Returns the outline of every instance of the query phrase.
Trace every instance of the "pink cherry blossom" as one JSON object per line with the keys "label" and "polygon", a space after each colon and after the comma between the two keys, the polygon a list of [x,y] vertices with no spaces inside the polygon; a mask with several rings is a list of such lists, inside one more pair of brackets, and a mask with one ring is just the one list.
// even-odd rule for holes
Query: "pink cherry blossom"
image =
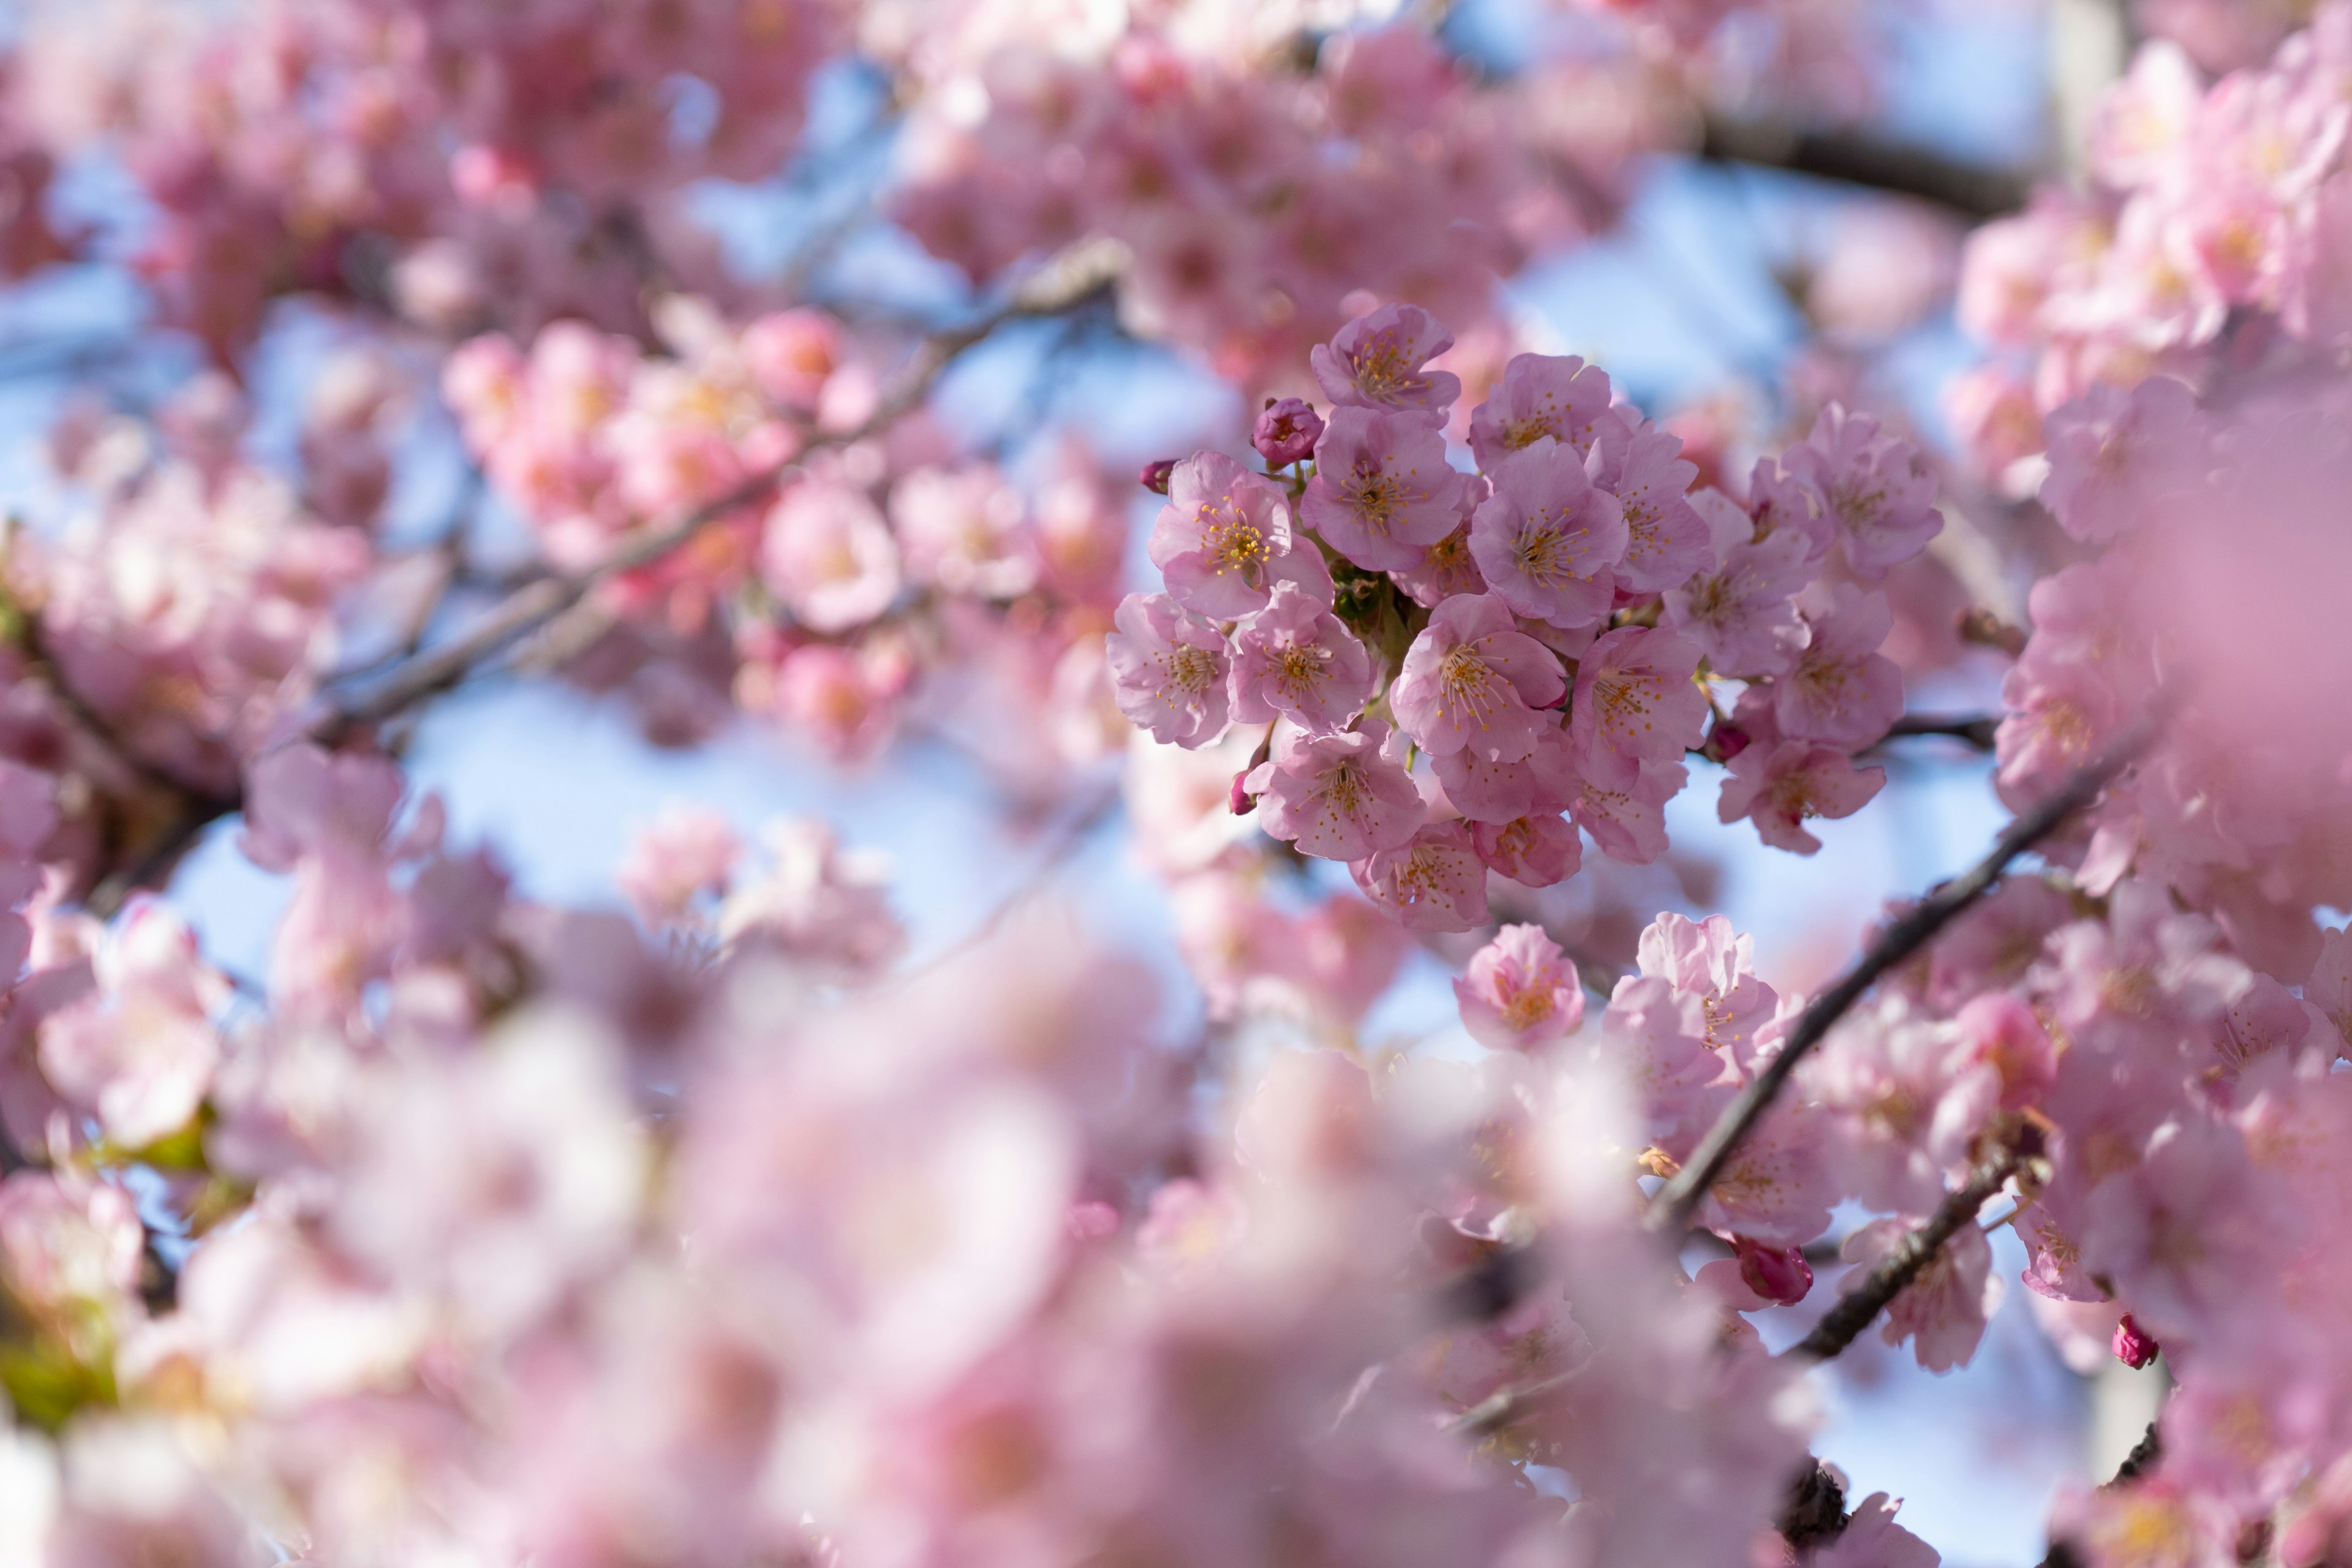
{"label": "pink cherry blossom", "polygon": [[[1981,1231],[1973,1225],[1963,1226],[1890,1305],[1879,1336],[1891,1346],[1910,1341],[1917,1365],[1930,1372],[1944,1373],[1972,1360],[1990,1318],[2002,1296],[2005,1282],[1991,1271],[1991,1249]],[[1841,1247],[1841,1257],[1853,1268],[1846,1278],[1846,1288],[1858,1287],[1873,1266],[1891,1252],[1917,1222],[1901,1216],[1874,1221],[1854,1232]]]}
{"label": "pink cherry blossom", "polygon": [[2104,383],[2049,415],[2047,427],[2051,468],[2041,491],[2041,502],[2073,537],[2091,543],[2107,541],[2138,525],[2152,510],[2200,479],[2200,463],[2208,437],[2190,388],[2177,379],[2152,375],[2128,393]]}
{"label": "pink cherry blossom", "polygon": [[1556,813],[1541,813],[1519,816],[1500,824],[1473,820],[1471,833],[1475,849],[1491,870],[1529,888],[1551,887],[1575,875],[1581,864],[1581,845],[1576,830]]}
{"label": "pink cherry blossom", "polygon": [[1574,1033],[1582,1022],[1585,1004],[1576,967],[1538,925],[1503,925],[1496,938],[1471,958],[1465,977],[1454,983],[1465,1026],[1480,1043],[1493,1049],[1526,1050]]}
{"label": "pink cherry blossom", "polygon": [[1855,769],[1846,751],[1800,739],[1749,745],[1732,759],[1718,803],[1718,818],[1726,823],[1752,818],[1764,843],[1806,856],[1820,851],[1822,841],[1802,826],[1808,819],[1840,819],[1853,815],[1876,795],[1886,781],[1884,768]]}
{"label": "pink cherry blossom", "polygon": [[1589,779],[1579,779],[1571,807],[1574,819],[1608,858],[1629,865],[1646,865],[1655,860],[1667,847],[1663,805],[1681,791],[1687,780],[1687,770],[1683,763],[1643,761],[1631,781],[1617,788]]}
{"label": "pink cherry blossom", "polygon": [[690,921],[695,903],[700,898],[723,894],[742,850],[742,844],[725,817],[715,811],[683,804],[667,807],[652,825],[636,837],[616,873],[616,880],[642,920],[656,927]]}
{"label": "pink cherry blossom", "polygon": [[1466,827],[1459,822],[1424,825],[1402,846],[1380,849],[1350,865],[1356,881],[1369,898],[1389,910],[1410,930],[1454,932],[1473,930],[1486,923],[1486,868],[1476,854]]}
{"label": "pink cherry blossom", "polygon": [[899,553],[880,512],[863,493],[842,484],[806,479],[788,489],[767,519],[761,552],[761,575],[800,624],[820,634],[846,631],[874,620],[890,607],[901,588]]}
{"label": "pink cherry blossom", "polygon": [[1533,753],[1548,721],[1542,712],[1558,703],[1567,689],[1559,659],[1540,644],[1516,629],[1507,605],[1498,596],[1457,595],[1439,605],[1406,654],[1389,698],[1402,730],[1424,750],[1440,754],[1472,749],[1489,760],[1508,763]]}
{"label": "pink cherry blossom", "polygon": [[1176,603],[1206,617],[1227,618],[1251,613],[1265,605],[1275,579],[1275,563],[1293,549],[1288,501],[1280,489],[1222,454],[1204,451],[1176,465],[1170,480],[1170,504],[1160,511],[1150,536],[1149,553]]}
{"label": "pink cherry blossom", "polygon": [[1696,645],[1674,633],[1655,628],[1622,627],[1599,637],[1580,662],[1571,705],[1570,732],[1575,743],[1578,766],[1588,780],[1621,790],[1633,784],[1643,764],[1672,762],[1702,739],[1707,710],[1706,696],[1692,679],[1701,657]]}
{"label": "pink cherry blossom", "polygon": [[1426,311],[1410,304],[1391,304],[1347,323],[1327,345],[1318,345],[1310,355],[1311,368],[1325,395],[1339,405],[1443,412],[1461,395],[1461,380],[1451,373],[1426,370],[1427,363],[1453,346],[1453,336]]}
{"label": "pink cherry blossom", "polygon": [[1786,674],[1808,636],[1792,599],[1811,578],[1807,542],[1801,532],[1783,529],[1759,541],[1752,539],[1753,521],[1720,492],[1703,489],[1693,496],[1693,505],[1710,524],[1716,565],[1711,574],[1703,568],[1663,595],[1666,624],[1695,645],[1717,673],[1742,679]]}
{"label": "pink cherry blossom", "polygon": [[1575,356],[1523,354],[1513,357],[1490,397],[1472,413],[1470,441],[1482,470],[1496,471],[1509,455],[1548,437],[1581,456],[1591,449],[1598,426],[1612,405],[1612,389],[1607,374]]}
{"label": "pink cherry blossom", "polygon": [[1903,692],[1900,668],[1878,652],[1892,623],[1892,613],[1885,595],[1840,584],[1832,595],[1818,596],[1804,606],[1808,640],[1792,671],[1775,684],[1775,716],[1783,735],[1853,749],[1880,739],[1903,710]]}
{"label": "pink cherry blossom", "polygon": [[1307,403],[1295,397],[1270,401],[1254,422],[1252,440],[1255,447],[1270,469],[1286,467],[1311,458],[1325,427],[1323,419]]}
{"label": "pink cherry blossom", "polygon": [[1366,717],[1350,731],[1317,737],[1286,730],[1277,738],[1274,756],[1250,774],[1247,787],[1259,797],[1259,824],[1273,837],[1293,842],[1304,852],[1332,859],[1356,861],[1378,852],[1398,849],[1411,842],[1427,815],[1420,795],[1400,761],[1391,754],[1395,749],[1393,731],[1381,720]]}
{"label": "pink cherry blossom", "polygon": [[1568,627],[1589,626],[1605,616],[1612,605],[1612,566],[1626,552],[1626,521],[1616,497],[1593,486],[1568,447],[1545,437],[1508,456],[1493,471],[1495,492],[1472,514],[1470,551],[1485,581],[1516,613]]}
{"label": "pink cherry blossom", "polygon": [[1316,471],[1300,501],[1304,524],[1347,559],[1367,571],[1409,571],[1422,564],[1425,550],[1457,531],[1468,509],[1468,479],[1447,464],[1443,436],[1434,425],[1413,414],[1344,405],[1336,409],[1316,448]]}
{"label": "pink cherry blossom", "polygon": [[1821,414],[1806,443],[1791,448],[1781,458],[1789,472],[1812,488],[1843,545],[1847,566],[1861,579],[1876,582],[1891,568],[1916,556],[1943,526],[1934,508],[1935,482],[1910,443],[1880,435],[1877,421],[1833,404]]}
{"label": "pink cherry blossom", "polygon": [[1164,595],[1130,595],[1121,601],[1108,645],[1115,697],[1122,713],[1160,741],[1195,748],[1214,741],[1226,729],[1231,658],[1225,638],[1212,626]]}
{"label": "pink cherry blossom", "polygon": [[1328,609],[1290,582],[1276,583],[1269,604],[1234,639],[1231,669],[1232,715],[1238,723],[1265,723],[1286,716],[1310,732],[1339,732],[1353,720],[1373,690],[1373,671],[1362,645]]}
{"label": "pink cherry blossom", "polygon": [[51,1016],[42,1026],[38,1056],[43,1074],[64,1098],[96,1115],[108,1138],[127,1151],[144,1147],[186,1126],[205,1098],[222,1053],[214,1018],[228,999],[228,983],[201,961],[195,935],[178,916],[160,903],[142,902],[100,947],[93,964],[99,994]]}
{"label": "pink cherry blossom", "polygon": [[[1591,455],[1589,465],[1618,498],[1627,531],[1627,543],[1615,569],[1618,584],[1632,594],[1650,594],[1680,584],[1708,563],[1713,552],[1709,528],[1686,498],[1697,467],[1680,457],[1681,438],[1646,423],[1627,432],[1622,452],[1606,434]],[[1602,426],[1604,431],[1624,427],[1613,424]]]}

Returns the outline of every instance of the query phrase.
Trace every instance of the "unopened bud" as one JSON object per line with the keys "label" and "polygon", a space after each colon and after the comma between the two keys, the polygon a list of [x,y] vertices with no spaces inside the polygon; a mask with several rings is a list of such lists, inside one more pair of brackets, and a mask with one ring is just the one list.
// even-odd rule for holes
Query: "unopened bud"
{"label": "unopened bud", "polygon": [[1803,1300],[1813,1285],[1813,1271],[1799,1247],[1766,1247],[1746,1237],[1736,1237],[1733,1241],[1742,1280],[1759,1295],[1781,1305],[1791,1305]]}
{"label": "unopened bud", "polygon": [[1747,749],[1752,739],[1742,728],[1727,721],[1718,721],[1714,727],[1702,750],[1702,753],[1711,761],[1720,763],[1727,763]]}
{"label": "unopened bud", "polygon": [[1229,802],[1231,811],[1234,816],[1244,816],[1255,807],[1255,798],[1247,791],[1246,783],[1252,770],[1245,768],[1236,773],[1231,784]]}
{"label": "unopened bud", "polygon": [[1314,409],[1302,400],[1293,397],[1270,402],[1255,421],[1252,442],[1270,468],[1280,468],[1310,457],[1326,426]]}
{"label": "unopened bud", "polygon": [[2140,1327],[2130,1313],[2123,1316],[2113,1336],[2112,1348],[2117,1359],[2135,1370],[2144,1368],[2160,1353],[2161,1348],[2158,1341]]}
{"label": "unopened bud", "polygon": [[1170,493],[1172,472],[1178,462],[1172,458],[1162,458],[1147,463],[1139,473],[1139,480],[1142,487],[1155,494],[1165,496]]}

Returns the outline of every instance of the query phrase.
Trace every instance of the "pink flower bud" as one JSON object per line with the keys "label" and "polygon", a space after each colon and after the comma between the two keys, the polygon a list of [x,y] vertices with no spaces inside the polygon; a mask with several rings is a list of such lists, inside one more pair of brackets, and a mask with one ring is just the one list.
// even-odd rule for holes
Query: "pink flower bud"
{"label": "pink flower bud", "polygon": [[1813,1271],[1799,1247],[1766,1247],[1744,1236],[1732,1238],[1742,1280],[1759,1295],[1781,1305],[1792,1305],[1803,1300],[1813,1284]]}
{"label": "pink flower bud", "polygon": [[1234,816],[1246,815],[1255,805],[1255,795],[1248,789],[1246,782],[1253,769],[1245,768],[1234,773],[1231,785],[1229,802],[1231,811]]}
{"label": "pink flower bud", "polygon": [[1309,458],[1325,427],[1321,417],[1305,401],[1295,397],[1269,401],[1255,423],[1252,442],[1270,468],[1278,468]]}
{"label": "pink flower bud", "polygon": [[1116,1234],[1121,1225],[1118,1211],[1111,1205],[1097,1200],[1078,1202],[1071,1205],[1066,1217],[1066,1228],[1071,1238],[1082,1243],[1097,1241]]}
{"label": "pink flower bud", "polygon": [[1727,763],[1748,747],[1751,738],[1743,728],[1727,721],[1719,721],[1714,726],[1702,752],[1711,762]]}
{"label": "pink flower bud", "polygon": [[1139,481],[1148,491],[1164,496],[1170,493],[1172,474],[1178,460],[1171,458],[1161,458],[1147,463],[1139,474]]}
{"label": "pink flower bud", "polygon": [[2126,1312],[2118,1323],[2112,1340],[2112,1349],[2117,1359],[2135,1370],[2144,1368],[2160,1353],[2161,1347],[2157,1340],[2139,1326],[2132,1315]]}

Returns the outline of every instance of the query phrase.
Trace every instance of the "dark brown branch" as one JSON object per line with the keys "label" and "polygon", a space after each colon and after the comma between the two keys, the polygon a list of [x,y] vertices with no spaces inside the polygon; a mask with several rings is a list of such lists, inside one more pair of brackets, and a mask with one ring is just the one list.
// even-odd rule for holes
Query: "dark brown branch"
{"label": "dark brown branch", "polygon": [[[2162,1452],[2158,1422],[2151,1421],[2142,1437],[2122,1462],[2115,1477],[2102,1487],[2103,1490],[2134,1481],[2149,1473],[2161,1459]],[[2072,1542],[2061,1540],[2053,1542],[2039,1568],[2086,1568],[2085,1560]]]}
{"label": "dark brown branch", "polygon": [[1987,856],[1964,874],[1944,884],[1885,929],[1850,972],[1805,1007],[1782,1048],[1726,1110],[1683,1166],[1656,1194],[1647,1215],[1652,1229],[1676,1236],[1688,1228],[1693,1212],[1805,1056],[1884,973],[1926,946],[1944,926],[1988,892],[2009,865],[2090,803],[2151,742],[2163,720],[2160,700],[2099,756],[2083,767],[2059,790],[2011,825]]}
{"label": "dark brown branch", "polygon": [[1933,1217],[1904,1237],[1893,1251],[1877,1264],[1859,1287],[1845,1293],[1788,1354],[1823,1362],[1841,1354],[1935,1258],[1960,1227],[1973,1224],[1984,1203],[2000,1190],[2025,1156],[2017,1144],[2006,1145],[1971,1173],[1963,1187],[1948,1194]]}
{"label": "dark brown branch", "polygon": [[1769,167],[1931,202],[1978,221],[2021,209],[2030,193],[2030,179],[2021,172],[1959,162],[1928,149],[1847,130],[1810,129],[1778,120],[1740,119],[1709,113],[1705,121],[1698,155],[1706,161]]}
{"label": "dark brown branch", "polygon": [[1941,736],[1958,740],[1979,751],[1992,751],[2001,719],[2000,715],[1958,715],[1906,714],[1895,721],[1884,740],[1919,736]]}

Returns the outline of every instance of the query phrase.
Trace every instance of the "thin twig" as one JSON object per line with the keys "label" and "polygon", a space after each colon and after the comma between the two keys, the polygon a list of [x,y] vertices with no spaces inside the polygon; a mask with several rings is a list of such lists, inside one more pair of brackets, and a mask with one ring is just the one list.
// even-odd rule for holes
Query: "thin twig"
{"label": "thin twig", "polygon": [[1578,1373],[1571,1372],[1553,1375],[1530,1384],[1508,1386],[1463,1412],[1449,1424],[1447,1430],[1463,1436],[1482,1436],[1501,1427],[1540,1403],[1545,1396],[1571,1382]]}
{"label": "thin twig", "polygon": [[512,643],[566,612],[613,577],[645,567],[682,547],[711,523],[761,500],[814,451],[849,446],[882,432],[922,401],[942,371],[959,355],[1011,320],[1061,314],[1098,296],[1113,285],[1125,256],[1111,247],[1082,247],[1049,267],[1003,307],[968,324],[937,331],[923,339],[898,381],[866,420],[846,432],[818,437],[794,458],[752,476],[728,492],[668,525],[640,535],[603,563],[584,573],[544,577],[518,588],[459,635],[404,662],[363,694],[338,698],[302,731],[302,737],[330,745],[457,685],[481,664]]}
{"label": "thin twig", "polygon": [[1692,1215],[1746,1136],[1760,1120],[1798,1065],[1879,977],[1927,945],[1943,927],[1988,892],[2009,865],[2090,803],[2152,742],[2163,721],[2166,705],[2160,699],[2102,754],[2084,765],[2059,790],[2011,824],[1987,856],[1968,871],[1937,889],[1885,930],[1847,974],[1807,1005],[1780,1050],[1723,1112],[1686,1162],[1654,1197],[1647,1217],[1652,1229],[1675,1236],[1688,1228]]}
{"label": "thin twig", "polygon": [[1953,1236],[1973,1221],[1986,1201],[2000,1190],[2021,1162],[2021,1149],[2010,1143],[1974,1170],[1962,1187],[1948,1195],[1933,1217],[1903,1237],[1893,1252],[1880,1261],[1858,1287],[1843,1294],[1801,1342],[1786,1353],[1800,1358],[1824,1361],[1837,1357],[1932,1262]]}

